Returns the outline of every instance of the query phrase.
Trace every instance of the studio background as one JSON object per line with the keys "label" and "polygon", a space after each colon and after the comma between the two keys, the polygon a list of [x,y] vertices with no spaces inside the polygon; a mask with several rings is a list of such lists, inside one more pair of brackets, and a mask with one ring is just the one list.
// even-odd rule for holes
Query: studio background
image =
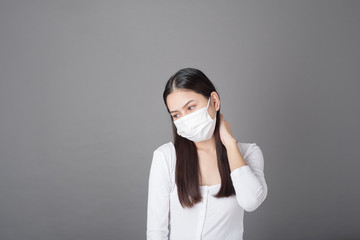
{"label": "studio background", "polygon": [[202,70],[213,82],[220,96],[222,114],[231,125],[234,136],[240,142],[258,143],[264,155],[264,171],[269,190],[267,198],[256,211],[244,215],[244,239],[251,240],[333,240],[360,240],[359,218],[360,214],[359,170],[360,74],[360,1],[111,1],[32,1],[0,0],[0,240],[26,239],[43,240],[85,239],[90,240],[145,239],[148,180],[153,151],[160,145],[172,140],[171,122],[162,99],[162,92],[169,77],[181,68],[192,67]]}

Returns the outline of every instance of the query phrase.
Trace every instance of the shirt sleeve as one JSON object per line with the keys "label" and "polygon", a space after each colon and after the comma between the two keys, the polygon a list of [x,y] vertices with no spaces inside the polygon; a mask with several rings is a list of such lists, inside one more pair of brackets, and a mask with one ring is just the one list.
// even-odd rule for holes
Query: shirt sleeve
{"label": "shirt sleeve", "polygon": [[247,165],[241,167],[234,170],[230,173],[234,188],[236,193],[236,197],[239,204],[245,211],[250,212],[256,210],[266,198],[268,190],[264,175],[264,160],[262,152],[260,148],[256,143],[252,143],[248,149],[249,153],[244,159]]}
{"label": "shirt sleeve", "polygon": [[167,240],[168,238],[169,230],[168,226],[169,220],[169,198],[171,187],[169,164],[166,160],[165,155],[162,151],[155,150],[153,154],[152,162],[150,170],[148,188],[148,194],[147,217],[147,229],[146,233],[147,237],[147,240]]}

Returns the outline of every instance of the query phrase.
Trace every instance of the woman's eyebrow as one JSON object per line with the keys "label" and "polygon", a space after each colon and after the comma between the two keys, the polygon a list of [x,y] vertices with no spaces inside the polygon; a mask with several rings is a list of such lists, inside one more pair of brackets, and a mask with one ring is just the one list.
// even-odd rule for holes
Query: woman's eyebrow
{"label": "woman's eyebrow", "polygon": [[[182,108],[186,107],[187,105],[193,101],[195,100],[189,100]],[[178,112],[178,110],[174,110],[169,113]]]}

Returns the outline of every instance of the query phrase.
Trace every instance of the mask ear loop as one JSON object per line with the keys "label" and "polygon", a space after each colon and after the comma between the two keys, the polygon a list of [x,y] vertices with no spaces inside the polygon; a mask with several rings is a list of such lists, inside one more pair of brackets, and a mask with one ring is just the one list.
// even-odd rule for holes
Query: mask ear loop
{"label": "mask ear loop", "polygon": [[209,98],[206,109],[208,109],[208,108],[210,101],[210,96]]}

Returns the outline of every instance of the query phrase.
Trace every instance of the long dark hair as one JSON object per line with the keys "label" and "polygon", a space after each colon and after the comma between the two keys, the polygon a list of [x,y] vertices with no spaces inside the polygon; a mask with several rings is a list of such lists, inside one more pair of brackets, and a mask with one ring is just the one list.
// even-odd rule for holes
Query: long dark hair
{"label": "long dark hair", "polygon": [[[190,208],[202,200],[202,197],[199,184],[200,171],[196,146],[193,141],[191,141],[177,134],[177,130],[175,126],[166,101],[167,96],[176,89],[182,89],[191,90],[202,95],[208,99],[213,91],[217,92],[213,84],[204,73],[197,69],[193,68],[184,68],[175,73],[167,82],[163,94],[163,99],[171,118],[174,140],[174,144],[176,151],[176,163],[175,178],[180,204],[184,207]],[[221,142],[219,130],[220,118],[220,108],[216,114],[216,124],[214,132],[218,166],[221,178],[221,187],[219,191],[215,196],[217,198],[228,197],[235,194],[235,192],[230,175],[230,167],[228,161],[226,148]]]}

